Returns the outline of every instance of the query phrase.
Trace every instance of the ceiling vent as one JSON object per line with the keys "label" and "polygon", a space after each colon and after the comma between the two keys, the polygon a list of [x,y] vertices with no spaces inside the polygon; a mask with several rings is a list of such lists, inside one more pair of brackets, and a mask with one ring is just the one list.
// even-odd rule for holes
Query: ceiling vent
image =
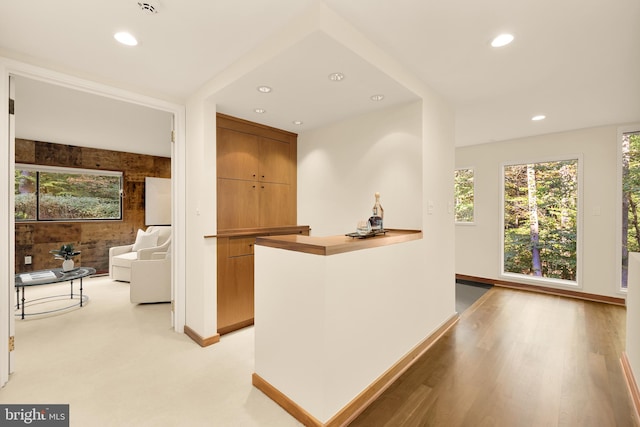
{"label": "ceiling vent", "polygon": [[159,5],[157,1],[149,0],[145,1],[138,1],[137,3],[143,13],[152,15],[158,13],[158,11]]}

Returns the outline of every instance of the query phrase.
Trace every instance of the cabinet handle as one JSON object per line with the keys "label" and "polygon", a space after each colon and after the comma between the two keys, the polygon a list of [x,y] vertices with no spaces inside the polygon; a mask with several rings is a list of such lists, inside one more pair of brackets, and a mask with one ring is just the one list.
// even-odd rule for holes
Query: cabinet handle
{"label": "cabinet handle", "polygon": [[262,175],[262,179],[266,178],[264,177],[266,176]]}
{"label": "cabinet handle", "polygon": [[263,184],[261,187],[263,190],[265,188]]}
{"label": "cabinet handle", "polygon": [[256,188],[256,185],[253,185],[252,188]]}
{"label": "cabinet handle", "polygon": [[255,179],[256,175],[257,174],[252,174],[252,178],[253,176]]}

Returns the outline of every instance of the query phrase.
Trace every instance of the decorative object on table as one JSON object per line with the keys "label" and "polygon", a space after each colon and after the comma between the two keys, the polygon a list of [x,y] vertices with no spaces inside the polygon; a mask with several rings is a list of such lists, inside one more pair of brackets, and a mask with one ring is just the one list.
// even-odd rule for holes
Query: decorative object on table
{"label": "decorative object on table", "polygon": [[370,230],[367,234],[362,234],[358,231],[350,233],[346,233],[345,236],[361,239],[363,239],[376,236],[377,235],[386,234],[387,230]]}
{"label": "decorative object on table", "polygon": [[72,258],[77,255],[81,253],[80,251],[75,251],[73,244],[63,244],[59,250],[53,250],[49,252],[54,254],[54,259],[63,259],[62,268],[64,272],[70,271],[74,269],[74,262]]}
{"label": "decorative object on table", "polygon": [[372,209],[372,215],[369,219],[370,226],[372,231],[383,231],[384,229],[383,223],[384,211],[380,203],[380,193],[376,191],[375,196],[375,203]]}
{"label": "decorative object on table", "polygon": [[366,221],[359,221],[357,227],[356,232],[346,234],[346,236],[363,239],[364,238],[373,237],[380,234],[385,234],[386,232],[383,226],[384,211],[380,203],[380,192],[375,192],[375,203],[372,210],[372,216]]}
{"label": "decorative object on table", "polygon": [[359,220],[357,226],[356,233],[359,235],[366,235],[370,233],[371,231],[371,225],[369,221],[365,220]]}

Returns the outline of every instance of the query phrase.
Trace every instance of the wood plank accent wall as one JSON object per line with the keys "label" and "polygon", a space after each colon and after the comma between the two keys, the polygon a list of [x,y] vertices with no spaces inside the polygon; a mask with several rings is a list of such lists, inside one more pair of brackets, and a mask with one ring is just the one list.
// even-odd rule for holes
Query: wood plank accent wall
{"label": "wood plank accent wall", "polygon": [[[82,253],[73,260],[78,265],[93,267],[99,273],[108,272],[108,247],[133,243],[138,228],[145,229],[145,216],[144,197],[145,177],[171,178],[171,158],[67,145],[20,139],[16,139],[15,163],[103,170],[122,171],[125,196],[123,200],[123,221],[59,222],[16,223],[15,230],[15,272],[31,271],[62,266],[61,261],[55,260],[49,251],[58,248],[65,243],[72,243]],[[27,254],[32,256],[32,265],[24,265],[24,258]]]}

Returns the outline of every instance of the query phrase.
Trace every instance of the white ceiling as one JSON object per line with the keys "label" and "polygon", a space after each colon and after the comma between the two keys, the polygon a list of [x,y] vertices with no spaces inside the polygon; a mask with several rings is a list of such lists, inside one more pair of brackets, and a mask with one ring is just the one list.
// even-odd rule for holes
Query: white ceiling
{"label": "white ceiling", "polygon": [[172,117],[170,113],[152,109],[138,105],[17,76],[15,86],[15,97],[16,137],[24,139],[43,141],[63,144],[170,157],[171,153],[171,143]]}
{"label": "white ceiling", "polygon": [[[369,111],[418,100],[417,96],[323,32],[317,30],[263,65],[240,77],[232,84],[216,93],[215,97],[218,110],[227,114],[297,133]],[[330,81],[329,74],[340,72],[346,77],[340,82]],[[260,93],[256,88],[265,84],[273,89],[269,94]],[[384,93],[384,101],[372,102],[371,96]],[[266,110],[264,114],[255,114],[254,107]],[[304,122],[300,126],[293,124],[294,119]]]}
{"label": "white ceiling", "polygon": [[[505,0],[324,0],[326,5],[446,99],[456,111],[456,145],[467,145],[608,124],[640,122],[640,3],[636,0],[539,0],[532,2]],[[84,0],[0,1],[0,55],[13,58],[181,104],[207,81],[250,52],[281,27],[304,15],[317,0],[160,0],[157,15],[145,15],[134,0],[88,2]],[[359,57],[322,33],[314,33],[243,77],[220,93],[220,111],[298,132],[371,109],[415,99],[414,95]],[[111,108],[108,114],[121,139],[138,131],[115,124],[131,115],[125,108]],[[124,28],[135,34],[141,43],[136,47],[124,47],[114,41],[111,34]],[[496,50],[488,46],[491,37],[507,30],[516,36],[513,44]],[[169,150],[166,142],[151,141],[152,148],[146,149],[146,139],[137,137],[139,152]],[[325,74],[341,70],[348,78],[332,87]],[[40,120],[24,118],[21,125],[26,134],[28,127],[48,128]],[[259,83],[274,86],[270,99],[254,90]],[[49,99],[60,95],[53,103],[57,109],[66,108],[63,95],[46,92]],[[373,104],[367,96],[383,91],[386,101]],[[161,113],[155,127],[164,129],[167,113]],[[547,119],[539,123],[529,120],[535,114],[547,114]],[[251,112],[255,106],[267,109],[267,113],[259,117]],[[304,126],[292,129],[291,120],[303,119]],[[105,139],[115,142],[108,129],[102,130]],[[22,82],[23,92],[28,90],[29,79]]]}

